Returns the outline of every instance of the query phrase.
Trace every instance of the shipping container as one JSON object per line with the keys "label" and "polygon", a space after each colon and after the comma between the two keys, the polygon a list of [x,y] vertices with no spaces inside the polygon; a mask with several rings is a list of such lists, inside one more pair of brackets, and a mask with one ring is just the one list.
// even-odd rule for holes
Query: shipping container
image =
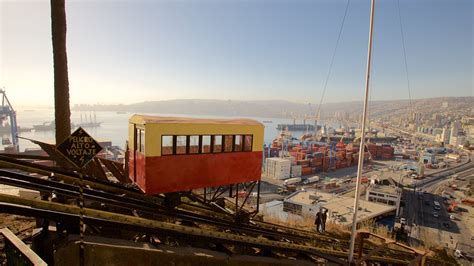
{"label": "shipping container", "polygon": [[267,177],[278,179],[285,179],[290,177],[291,169],[291,160],[284,158],[267,158],[266,161],[266,173]]}
{"label": "shipping container", "polygon": [[300,177],[302,173],[302,169],[301,165],[292,165],[291,168],[291,177]]}
{"label": "shipping container", "polygon": [[302,176],[308,175],[312,173],[312,168],[310,167],[302,167]]}

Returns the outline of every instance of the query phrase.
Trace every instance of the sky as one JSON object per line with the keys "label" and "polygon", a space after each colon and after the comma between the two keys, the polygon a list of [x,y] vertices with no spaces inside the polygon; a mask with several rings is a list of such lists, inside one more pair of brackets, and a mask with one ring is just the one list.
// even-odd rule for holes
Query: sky
{"label": "sky", "polygon": [[[127,104],[145,101],[178,99],[286,100],[304,103],[319,103],[345,10],[347,0],[254,0],[242,0],[116,1],[66,0],[67,28],[67,47],[71,104]],[[446,96],[474,96],[473,0],[400,0],[401,21],[404,34],[410,91],[408,89],[397,0],[378,0],[376,6],[370,100],[408,99],[410,94],[412,99]],[[11,102],[15,105],[53,106],[54,102],[54,91],[51,36],[50,1],[18,1],[0,0],[0,87],[5,87]],[[323,103],[363,100],[365,78],[370,8],[370,0],[351,0],[327,88]]]}

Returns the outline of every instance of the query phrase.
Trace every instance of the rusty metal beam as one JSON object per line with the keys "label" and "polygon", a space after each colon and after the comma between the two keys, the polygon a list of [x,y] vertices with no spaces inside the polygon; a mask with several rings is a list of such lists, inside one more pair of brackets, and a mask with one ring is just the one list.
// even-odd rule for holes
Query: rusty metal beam
{"label": "rusty metal beam", "polygon": [[[175,224],[126,215],[91,209],[84,207],[84,215],[86,220],[90,219],[107,221],[138,227],[145,229],[162,231],[176,234],[185,235],[189,237],[199,237],[222,243],[229,243],[250,246],[260,248],[269,248],[288,251],[309,253],[343,266],[347,263],[334,256],[341,257],[347,255],[343,252],[323,249],[300,244],[295,244],[270,240],[254,237],[244,236],[214,231],[207,230]],[[76,206],[38,200],[26,199],[14,196],[0,194],[0,204],[13,204],[27,206],[31,208],[41,209],[56,212],[59,218],[60,213],[64,213],[79,216],[80,208]]]}
{"label": "rusty metal beam", "polygon": [[89,162],[85,167],[84,172],[85,174],[96,177],[97,179],[108,180],[107,176],[104,170],[103,169],[101,164],[97,158],[95,158]]}
{"label": "rusty metal beam", "polygon": [[[99,161],[113,174],[116,179],[122,183],[129,183],[133,182],[125,175],[124,170],[119,168],[119,164],[118,163],[117,163],[113,161],[101,158],[98,158]],[[123,164],[121,164],[120,165],[123,167]]]}
{"label": "rusty metal beam", "polygon": [[[67,173],[67,171],[62,171],[53,167],[49,167],[36,164],[13,159],[4,157],[5,156],[0,155],[0,168],[13,169],[21,170],[26,172],[35,173],[46,176],[51,176],[52,173],[54,173],[54,178],[65,182],[69,184],[78,184],[79,180],[75,173]],[[153,202],[157,202],[160,201],[157,197],[146,197],[143,193],[115,185],[111,182],[100,182],[94,181],[90,178],[86,179],[85,177],[84,185],[96,189],[104,191],[111,193],[125,195],[123,196],[137,198]]]}

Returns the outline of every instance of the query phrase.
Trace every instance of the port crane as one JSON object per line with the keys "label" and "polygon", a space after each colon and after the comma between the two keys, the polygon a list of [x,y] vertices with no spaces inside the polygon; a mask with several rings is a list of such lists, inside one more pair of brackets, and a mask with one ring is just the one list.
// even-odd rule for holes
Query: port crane
{"label": "port crane", "polygon": [[10,119],[11,134],[12,144],[16,151],[19,151],[18,138],[18,129],[17,125],[16,112],[13,108],[6,94],[5,88],[3,87],[4,88],[0,88],[0,92],[2,95],[2,105],[0,110],[0,114],[1,122],[3,122],[8,119],[8,116]]}

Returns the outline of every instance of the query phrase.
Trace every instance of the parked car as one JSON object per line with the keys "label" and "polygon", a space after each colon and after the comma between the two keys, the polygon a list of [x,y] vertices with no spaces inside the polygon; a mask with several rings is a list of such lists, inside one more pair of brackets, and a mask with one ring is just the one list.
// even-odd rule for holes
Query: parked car
{"label": "parked car", "polygon": [[400,218],[400,223],[402,224],[406,224],[406,218]]}
{"label": "parked car", "polygon": [[439,217],[439,214],[437,212],[433,212],[433,216],[435,217]]}

